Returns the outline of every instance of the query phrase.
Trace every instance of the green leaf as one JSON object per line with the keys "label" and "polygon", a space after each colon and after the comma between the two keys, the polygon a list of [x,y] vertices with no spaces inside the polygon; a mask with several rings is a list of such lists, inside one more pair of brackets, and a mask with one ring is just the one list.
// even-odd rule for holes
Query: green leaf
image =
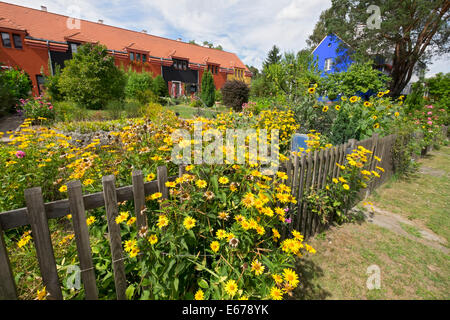
{"label": "green leaf", "polygon": [[132,285],[130,285],[126,290],[126,298],[129,300],[131,300],[133,296],[135,291],[135,287]]}
{"label": "green leaf", "polygon": [[202,289],[207,289],[209,286],[207,282],[207,281],[202,278],[198,280],[198,283],[199,287],[204,288]]}

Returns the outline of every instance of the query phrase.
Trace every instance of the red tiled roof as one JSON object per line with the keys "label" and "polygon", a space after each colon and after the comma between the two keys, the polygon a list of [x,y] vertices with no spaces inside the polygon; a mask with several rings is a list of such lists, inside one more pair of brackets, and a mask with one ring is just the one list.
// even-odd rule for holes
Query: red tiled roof
{"label": "red tiled roof", "polygon": [[248,70],[236,54],[228,52],[155,36],[141,32],[132,31],[99,23],[92,22],[84,20],[80,20],[80,29],[69,29],[67,21],[69,17],[61,15],[2,2],[0,4],[0,27],[11,28],[15,25],[15,29],[26,30],[29,36],[35,38],[63,42],[70,40],[84,42],[98,42],[105,45],[109,50],[124,51],[134,48],[140,51],[147,51],[152,56],[169,59],[173,56],[180,58],[188,58],[190,63],[206,64],[206,60],[211,63],[218,64],[222,67],[227,68],[231,68],[236,67]]}

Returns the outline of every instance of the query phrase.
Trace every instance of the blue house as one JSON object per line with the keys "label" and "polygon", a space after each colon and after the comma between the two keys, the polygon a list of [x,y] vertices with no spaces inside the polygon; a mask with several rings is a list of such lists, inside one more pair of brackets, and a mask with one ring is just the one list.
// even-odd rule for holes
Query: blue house
{"label": "blue house", "polygon": [[322,72],[322,77],[324,77],[330,73],[341,72],[346,71],[353,62],[350,58],[351,49],[344,41],[334,34],[331,33],[325,37],[313,51],[314,58],[316,58],[318,62],[318,67]]}

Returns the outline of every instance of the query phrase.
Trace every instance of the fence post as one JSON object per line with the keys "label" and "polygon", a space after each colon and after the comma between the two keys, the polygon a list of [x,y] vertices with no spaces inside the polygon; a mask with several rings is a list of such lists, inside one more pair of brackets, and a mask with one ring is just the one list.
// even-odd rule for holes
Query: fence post
{"label": "fence post", "polygon": [[164,184],[168,181],[168,176],[167,167],[165,166],[159,166],[157,169],[157,175],[158,187],[159,191],[162,195],[162,199],[168,199],[169,193],[168,187]]}
{"label": "fence post", "polygon": [[2,227],[0,222],[0,300],[17,300],[17,291],[15,282],[11,268],[9,259],[4,239]]}
{"label": "fence post", "polygon": [[27,209],[27,213],[32,229],[32,236],[34,243],[44,285],[49,295],[49,299],[54,300],[62,300],[63,298],[57,271],[53,248],[52,245],[48,223],[45,211],[41,187],[37,187],[35,188],[28,189],[24,192]]}
{"label": "fence post", "polygon": [[107,219],[110,247],[111,247],[112,261],[117,299],[120,300],[126,300],[126,279],[123,258],[123,253],[121,240],[120,227],[115,220],[118,215],[118,205],[115,184],[115,175],[110,175],[108,176],[104,176],[102,180],[103,186],[103,190]]}
{"label": "fence post", "polygon": [[72,181],[67,184],[70,212],[72,216],[72,220],[80,265],[81,269],[81,276],[85,290],[87,300],[98,300],[98,292],[96,284],[95,270],[94,269],[90,244],[89,233],[86,219],[85,208],[83,199],[81,181]]}
{"label": "fence post", "polygon": [[145,198],[144,181],[142,171],[138,170],[137,171],[133,171],[132,176],[133,195],[134,199],[134,206],[135,214],[137,221],[137,229],[139,230],[148,226],[146,213],[145,211],[146,207],[145,202]]}

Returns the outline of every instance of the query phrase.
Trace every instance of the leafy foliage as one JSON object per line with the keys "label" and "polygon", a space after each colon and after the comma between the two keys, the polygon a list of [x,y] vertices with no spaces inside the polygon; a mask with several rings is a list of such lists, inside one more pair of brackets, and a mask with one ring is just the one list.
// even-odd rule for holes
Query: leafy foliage
{"label": "leafy foliage", "polygon": [[126,74],[127,78],[127,82],[125,88],[125,98],[137,99],[141,101],[139,102],[145,103],[149,101],[143,101],[144,92],[152,89],[153,79],[151,73],[146,72],[142,72],[138,73],[130,69]]}
{"label": "leafy foliage", "polygon": [[168,97],[169,95],[169,93],[166,81],[165,81],[161,75],[157,75],[153,80],[153,90],[152,90],[156,95],[158,97]]}
{"label": "leafy foliage", "polygon": [[20,99],[25,99],[30,95],[31,91],[31,82],[28,76],[23,70],[11,68],[13,69],[0,70],[0,114],[10,112],[14,110],[14,106],[18,103]]}
{"label": "leafy foliage", "polygon": [[79,47],[78,51],[71,60],[65,61],[66,65],[61,74],[59,85],[62,93],[66,95],[68,99],[88,108],[93,109],[101,109],[105,107],[108,101],[123,98],[126,79],[122,71],[115,66],[113,57],[108,55],[106,47],[101,45],[85,44]]}

